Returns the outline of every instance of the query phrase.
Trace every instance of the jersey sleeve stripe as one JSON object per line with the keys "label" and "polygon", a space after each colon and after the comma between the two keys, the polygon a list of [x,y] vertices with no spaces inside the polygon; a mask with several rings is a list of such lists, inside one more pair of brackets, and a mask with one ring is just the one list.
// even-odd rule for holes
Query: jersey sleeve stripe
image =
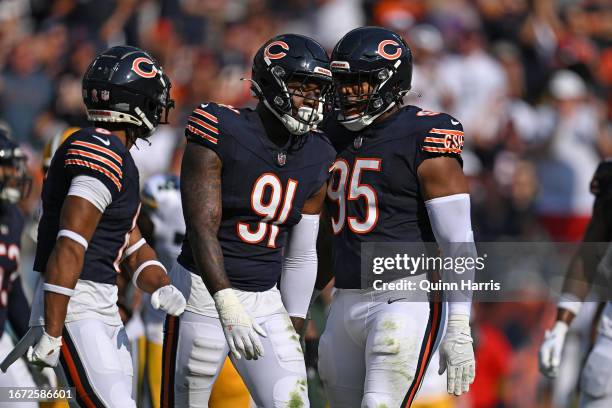
{"label": "jersey sleeve stripe", "polygon": [[95,144],[81,141],[77,140],[77,141],[72,142],[72,145],[87,147],[95,150],[105,154],[113,159],[121,166],[122,164],[122,158],[114,152],[112,150],[99,146]]}
{"label": "jersey sleeve stripe", "polygon": [[192,125],[198,125],[203,127],[203,128],[208,130],[216,134],[218,134],[219,133],[217,128],[193,116],[188,117],[188,122],[191,122]]}
{"label": "jersey sleeve stripe", "polygon": [[448,129],[442,129],[432,128],[429,133],[435,134],[454,135],[459,136],[463,136],[465,132],[456,130]]}
{"label": "jersey sleeve stripe", "polygon": [[198,108],[197,107],[194,111],[194,113],[201,115],[211,121],[216,124],[218,123],[218,121],[217,117],[211,114],[210,113]]}
{"label": "jersey sleeve stripe", "polygon": [[93,163],[86,161],[78,159],[67,159],[65,162],[66,165],[74,165],[89,168],[93,170],[97,171],[103,174],[109,178],[117,187],[120,192],[122,187],[120,180],[113,174],[107,169]]}
{"label": "jersey sleeve stripe", "polygon": [[444,138],[426,137],[425,136],[424,142],[429,143],[437,143],[444,144],[446,139]]}
{"label": "jersey sleeve stripe", "polygon": [[422,150],[433,153],[452,153],[461,154],[461,149],[451,148],[434,147],[428,146],[424,146],[423,145]]}
{"label": "jersey sleeve stripe", "polygon": [[122,178],[123,174],[120,168],[116,164],[109,160],[99,155],[79,149],[68,149],[67,153],[68,155],[85,157],[88,158],[99,161],[99,162],[103,163],[112,169],[116,173],[119,178]]}
{"label": "jersey sleeve stripe", "polygon": [[218,144],[218,139],[188,124],[186,128],[189,131],[200,136],[214,144]]}

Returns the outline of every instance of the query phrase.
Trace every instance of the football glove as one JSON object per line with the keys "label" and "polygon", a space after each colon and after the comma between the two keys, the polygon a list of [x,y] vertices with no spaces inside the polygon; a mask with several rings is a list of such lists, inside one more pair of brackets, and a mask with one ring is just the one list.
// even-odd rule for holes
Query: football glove
{"label": "football glove", "polygon": [[442,341],[440,347],[440,357],[439,374],[442,375],[447,369],[447,392],[458,396],[469,391],[469,385],[473,383],[475,378],[475,360],[469,323],[469,317],[466,315],[451,315],[449,319],[445,336]]}
{"label": "football glove", "polygon": [[186,302],[184,297],[180,291],[173,285],[167,285],[157,289],[154,293],[152,293],[150,301],[154,309],[160,309],[170,315],[177,316],[183,313],[186,306]]}
{"label": "football glove", "polygon": [[27,356],[27,360],[32,364],[40,368],[41,369],[45,367],[56,367],[58,363],[60,354],[60,350],[62,343],[62,337],[52,337],[44,330],[42,336],[36,344],[28,349]]}
{"label": "football glove", "polygon": [[550,378],[555,378],[558,374],[564,342],[568,329],[567,323],[561,321],[557,321],[551,330],[547,330],[545,334],[545,338],[539,350],[539,366],[541,373]]}
{"label": "football glove", "polygon": [[234,292],[230,287],[216,292],[213,297],[219,316],[226,340],[229,346],[231,353],[235,359],[240,359],[242,354],[248,360],[264,356],[264,350],[261,342],[259,336],[267,337],[265,332],[247,312]]}

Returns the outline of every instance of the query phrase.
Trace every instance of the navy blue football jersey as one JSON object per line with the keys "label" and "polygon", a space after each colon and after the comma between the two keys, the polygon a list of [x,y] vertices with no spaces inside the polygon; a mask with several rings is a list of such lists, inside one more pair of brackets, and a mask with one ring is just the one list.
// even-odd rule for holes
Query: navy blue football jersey
{"label": "navy blue football jersey", "polygon": [[139,186],[139,174],[131,155],[120,138],[101,128],[85,128],[71,135],[59,148],[53,158],[43,186],[42,196],[43,212],[38,230],[38,241],[34,269],[39,272],[44,272],[49,257],[54,247],[59,229],[59,219],[61,210],[72,180],[75,176],[84,175],[94,177],[103,183],[111,193],[112,201],[105,210],[99,222],[85,254],[84,264],[80,279],[109,284],[115,284],[121,258],[128,243],[129,232],[134,228],[140,207]]}
{"label": "navy blue football jersey", "polygon": [[7,318],[8,318],[19,336],[23,335],[24,329],[27,329],[28,318],[27,314],[18,319],[10,318],[16,313],[11,313],[11,308],[21,308],[27,313],[29,309],[27,301],[22,290],[18,272],[18,268],[20,255],[20,240],[24,225],[24,219],[22,213],[16,205],[12,204],[2,204],[0,207],[0,337],[2,336]]}
{"label": "navy blue football jersey", "polygon": [[425,159],[443,155],[457,158],[461,162],[461,153],[463,145],[463,130],[460,122],[447,114],[427,111],[414,106],[406,106],[381,122],[375,123],[358,132],[350,132],[333,119],[324,122],[324,129],[332,141],[338,153],[332,169],[328,185],[326,204],[331,220],[334,237],[332,241],[333,251],[333,269],[335,276],[335,286],[339,288],[361,288],[360,270],[361,244],[368,242],[435,242],[417,177],[417,168]]}
{"label": "navy blue football jersey", "polygon": [[[185,133],[189,143],[197,143],[215,151],[222,161],[222,216],[218,236],[223,253],[225,270],[233,287],[247,291],[264,291],[273,287],[280,277],[282,265],[282,249],[286,242],[287,230],[300,221],[302,208],[306,200],[319,190],[327,179],[329,169],[335,154],[332,146],[322,133],[314,132],[304,135],[285,151],[270,142],[266,135],[258,113],[250,109],[236,109],[218,104],[208,103],[196,108],[189,118]],[[187,235],[177,261],[193,273],[197,272]]]}

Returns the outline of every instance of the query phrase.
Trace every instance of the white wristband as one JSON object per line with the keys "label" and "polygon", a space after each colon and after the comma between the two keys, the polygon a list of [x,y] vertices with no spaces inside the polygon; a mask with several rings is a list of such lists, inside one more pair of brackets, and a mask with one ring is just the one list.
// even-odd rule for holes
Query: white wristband
{"label": "white wristband", "polygon": [[134,244],[126,249],[124,253],[124,259],[128,258],[131,255],[139,249],[145,244],[147,243],[144,237],[138,241]]}
{"label": "white wristband", "polygon": [[461,315],[465,316],[469,319],[471,315],[471,308],[472,302],[454,301],[449,302],[449,316]]}
{"label": "white wristband", "polygon": [[48,283],[44,283],[43,286],[43,290],[64,295],[70,297],[74,296],[74,289],[72,289],[61,286]]}
{"label": "white wristband", "polygon": [[235,292],[232,288],[226,288],[216,292],[213,296],[213,300],[214,300],[217,310],[228,308],[232,308],[237,306],[241,306],[241,303]]}
{"label": "white wristband", "polygon": [[59,231],[57,235],[57,240],[61,237],[65,237],[70,239],[76,242],[81,245],[87,250],[88,246],[88,242],[87,241],[84,237],[77,233],[73,231],[65,229],[63,229]]}
{"label": "white wristband", "polygon": [[570,293],[564,292],[566,293],[562,293],[558,304],[558,308],[565,309],[571,312],[575,315],[578,315],[582,305],[582,301],[575,295]]}
{"label": "white wristband", "polygon": [[167,273],[167,272],[164,266],[159,261],[155,260],[149,260],[144,262],[136,269],[136,270],[133,274],[132,278],[132,282],[135,287],[138,287],[137,283],[137,279],[140,274],[146,267],[154,265],[157,265]]}

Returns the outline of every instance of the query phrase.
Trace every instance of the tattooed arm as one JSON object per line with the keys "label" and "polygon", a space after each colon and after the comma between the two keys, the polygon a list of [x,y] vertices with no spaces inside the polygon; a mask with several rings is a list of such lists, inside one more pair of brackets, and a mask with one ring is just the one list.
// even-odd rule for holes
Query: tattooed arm
{"label": "tattooed arm", "polygon": [[184,215],[193,256],[201,277],[213,297],[230,351],[237,360],[243,355],[248,359],[255,359],[265,354],[259,336],[266,336],[266,334],[245,309],[231,285],[224,268],[222,251],[217,237],[222,213],[221,188],[221,179],[222,161],[214,151],[194,143],[188,143],[185,150],[181,172],[181,191]]}
{"label": "tattooed arm", "polygon": [[217,236],[222,213],[221,194],[221,175],[222,163],[220,158],[214,151],[194,143],[188,143],[184,154],[181,171],[181,192],[184,216],[193,256],[199,272],[207,288],[212,295],[221,290],[232,287],[223,267],[223,254]]}

